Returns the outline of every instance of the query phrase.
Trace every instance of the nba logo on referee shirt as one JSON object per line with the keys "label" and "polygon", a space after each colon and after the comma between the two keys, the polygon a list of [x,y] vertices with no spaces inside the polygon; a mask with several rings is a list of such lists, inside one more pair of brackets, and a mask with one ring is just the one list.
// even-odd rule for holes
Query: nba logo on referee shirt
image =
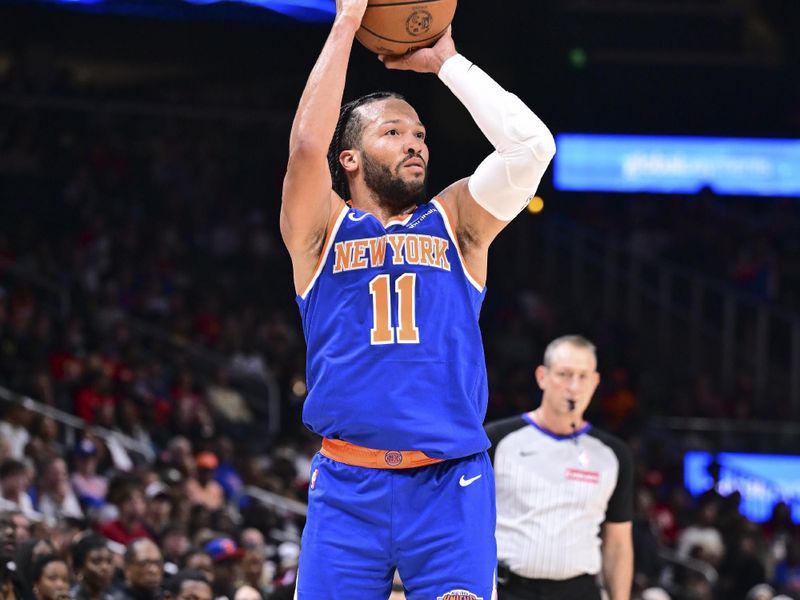
{"label": "nba logo on referee shirt", "polygon": [[437,596],[437,600],[483,600],[483,598],[476,595],[466,590],[453,590],[448,592],[441,596]]}

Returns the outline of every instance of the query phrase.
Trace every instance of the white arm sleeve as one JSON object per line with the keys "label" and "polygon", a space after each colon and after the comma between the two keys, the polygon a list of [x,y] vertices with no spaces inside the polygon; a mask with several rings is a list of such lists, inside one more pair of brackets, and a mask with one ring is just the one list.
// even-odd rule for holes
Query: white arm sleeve
{"label": "white arm sleeve", "polygon": [[478,126],[496,150],[480,164],[469,180],[469,190],[476,202],[499,220],[510,221],[525,207],[536,190],[547,167],[555,153],[555,142],[548,128],[516,95],[509,93],[483,71],[458,53],[444,62],[438,74],[440,78],[469,111]]}

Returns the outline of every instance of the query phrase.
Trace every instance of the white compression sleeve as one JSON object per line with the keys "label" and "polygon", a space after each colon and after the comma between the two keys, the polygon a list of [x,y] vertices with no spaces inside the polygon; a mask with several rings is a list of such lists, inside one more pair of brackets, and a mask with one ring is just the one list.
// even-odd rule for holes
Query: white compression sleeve
{"label": "white compression sleeve", "polygon": [[458,53],[444,62],[438,76],[469,111],[478,126],[496,150],[480,164],[469,180],[469,190],[476,202],[498,219],[509,222],[528,204],[530,196],[534,194],[548,165],[555,153],[555,142],[548,128],[516,95],[509,93],[483,71]]}

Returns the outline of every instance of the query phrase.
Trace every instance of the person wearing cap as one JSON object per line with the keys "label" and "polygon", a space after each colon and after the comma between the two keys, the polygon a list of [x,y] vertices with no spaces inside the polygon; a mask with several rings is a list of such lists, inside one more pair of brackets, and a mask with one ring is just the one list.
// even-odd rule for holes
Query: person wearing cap
{"label": "person wearing cap", "polygon": [[186,483],[186,491],[191,505],[202,505],[212,512],[222,509],[225,503],[224,492],[220,484],[213,479],[213,474],[218,465],[218,458],[211,452],[200,452],[196,458],[196,478],[189,478]]}
{"label": "person wearing cap", "polygon": [[160,539],[164,532],[172,523],[173,502],[169,490],[165,484],[160,481],[154,481],[146,486],[145,491],[146,507],[145,525],[152,535],[154,539]]}
{"label": "person wearing cap", "polygon": [[75,447],[73,472],[71,478],[73,488],[79,500],[84,503],[105,500],[108,488],[108,479],[97,473],[98,462],[98,447],[92,440],[85,438]]}
{"label": "person wearing cap", "polygon": [[233,600],[237,583],[240,578],[240,563],[244,552],[231,538],[214,538],[205,545],[204,549],[212,558],[214,567],[213,586],[214,596],[217,600],[224,599]]}

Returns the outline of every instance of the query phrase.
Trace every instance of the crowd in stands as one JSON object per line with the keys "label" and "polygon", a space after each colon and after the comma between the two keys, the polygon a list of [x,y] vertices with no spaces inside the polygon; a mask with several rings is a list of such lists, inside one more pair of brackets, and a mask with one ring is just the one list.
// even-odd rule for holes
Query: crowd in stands
{"label": "crowd in stands", "polygon": [[[266,505],[248,491],[249,485],[301,503],[307,493],[309,462],[320,441],[303,429],[300,413],[304,396],[304,347],[288,259],[276,234],[284,144],[261,125],[17,105],[0,112],[0,385],[81,419],[86,427],[76,430],[13,401],[0,405],[0,560],[15,570],[0,570],[4,597],[44,600],[146,600],[153,598],[256,600],[291,598],[303,517],[279,504]],[[757,525],[740,515],[738,495],[710,491],[696,499],[682,485],[680,442],[645,437],[644,415],[654,411],[640,369],[646,356],[626,343],[630,333],[622,324],[593,324],[564,314],[555,297],[529,292],[502,295],[488,297],[483,319],[490,379],[490,419],[531,409],[534,402],[533,370],[548,339],[576,327],[599,342],[604,376],[590,419],[626,438],[637,456],[636,521],[636,598],[686,600],[762,600],[781,594],[800,600],[800,530],[785,504],[778,504],[769,522]],[[563,215],[599,231],[627,231],[636,250],[706,270],[766,299],[792,303],[800,270],[793,235],[798,227],[797,207],[776,201],[760,209],[745,201],[724,206],[707,198],[658,200],[635,205],[621,201],[612,211],[607,200],[563,205]],[[684,388],[685,403],[672,398],[660,407],[675,414],[723,416],[727,400],[701,377]],[[269,412],[266,400],[276,393],[279,412]],[[8,79],[0,88],[16,90],[19,82]],[[725,218],[725,235],[711,224]]]}

